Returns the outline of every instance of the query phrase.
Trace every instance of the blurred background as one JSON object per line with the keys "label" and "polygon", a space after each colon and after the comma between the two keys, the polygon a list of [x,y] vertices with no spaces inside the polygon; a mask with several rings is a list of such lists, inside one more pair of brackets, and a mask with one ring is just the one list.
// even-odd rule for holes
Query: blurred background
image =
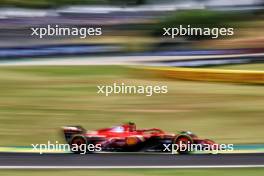
{"label": "blurred background", "polygon": [[[258,0],[245,0],[232,2],[227,0],[168,0],[164,1],[154,0],[78,0],[74,1],[68,0],[41,0],[37,1],[29,0],[21,0],[17,1],[9,0],[0,1],[0,59],[11,58],[56,56],[60,57],[76,55],[90,55],[97,56],[102,55],[111,56],[120,55],[151,55],[165,56],[184,55],[206,55],[229,54],[258,53],[263,52],[263,2]],[[100,37],[88,37],[85,39],[81,39],[77,36],[73,37],[66,36],[50,37],[40,40],[35,36],[31,36],[31,27],[47,27],[47,25],[66,27],[102,27],[104,34]],[[178,27],[180,24],[185,25],[189,24],[193,27],[234,27],[235,36],[226,36],[212,40],[211,37],[183,36],[174,39],[162,36],[164,27]],[[167,64],[177,66],[183,63],[176,63],[174,58]],[[244,62],[237,58],[232,62]]]}
{"label": "blurred background", "polygon": [[[260,0],[243,0],[239,1],[219,0],[37,0],[0,0],[0,135],[1,139],[0,146],[28,146],[32,143],[45,143],[49,140],[53,141],[58,140],[64,142],[59,131],[60,127],[66,125],[82,125],[88,129],[93,129],[110,126],[129,121],[137,122],[139,128],[145,128],[158,127],[170,132],[176,132],[182,130],[190,130],[205,138],[210,138],[220,143],[263,143],[264,105],[264,97],[263,84],[213,82],[201,81],[185,81],[177,79],[171,79],[143,71],[138,72],[126,65],[163,66],[171,68],[184,67],[224,70],[256,71],[263,75],[264,67],[264,3]],[[97,94],[96,85],[111,85],[115,82],[119,83],[123,82],[127,85],[168,85],[169,93],[165,95],[155,95],[151,97],[147,97],[140,95],[117,95],[106,97]],[[207,37],[181,36],[173,39],[162,36],[164,27],[173,27],[188,24],[194,27],[233,27],[236,35],[221,37],[214,39]],[[68,27],[102,27],[103,35],[84,39],[78,37],[68,36],[47,37],[39,39],[31,35],[31,27],[45,27],[49,25],[56,25]]]}

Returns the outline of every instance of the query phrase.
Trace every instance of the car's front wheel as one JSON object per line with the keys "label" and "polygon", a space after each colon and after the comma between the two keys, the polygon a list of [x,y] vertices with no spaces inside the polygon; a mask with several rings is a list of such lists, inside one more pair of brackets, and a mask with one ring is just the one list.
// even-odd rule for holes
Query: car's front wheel
{"label": "car's front wheel", "polygon": [[191,146],[193,143],[193,141],[191,137],[187,135],[180,135],[178,136],[174,139],[173,144],[175,145],[174,148],[175,149],[177,153],[182,154],[188,154],[192,151]]}

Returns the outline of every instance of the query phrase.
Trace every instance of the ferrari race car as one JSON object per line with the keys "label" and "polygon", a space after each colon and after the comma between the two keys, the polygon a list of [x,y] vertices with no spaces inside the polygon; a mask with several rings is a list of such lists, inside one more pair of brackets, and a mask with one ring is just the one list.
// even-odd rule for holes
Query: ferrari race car
{"label": "ferrari race car", "polygon": [[193,151],[193,148],[189,147],[196,143],[196,149],[201,150],[206,147],[210,150],[215,150],[218,146],[214,141],[207,139],[201,139],[197,136],[191,132],[187,131],[182,131],[177,134],[173,134],[167,133],[158,128],[144,129],[136,129],[136,125],[130,122],[122,125],[116,126],[109,128],[105,128],[94,131],[90,131],[86,130],[80,126],[69,126],[63,127],[63,130],[65,138],[70,147],[71,151],[74,153],[80,153],[84,149],[81,147],[92,145],[94,150],[87,151],[87,153],[98,152],[102,151],[109,152],[169,152],[183,154],[187,154]]}

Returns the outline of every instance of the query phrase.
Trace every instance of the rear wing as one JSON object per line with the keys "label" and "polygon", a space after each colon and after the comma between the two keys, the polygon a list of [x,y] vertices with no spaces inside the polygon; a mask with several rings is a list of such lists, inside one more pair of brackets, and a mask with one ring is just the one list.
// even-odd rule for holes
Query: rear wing
{"label": "rear wing", "polygon": [[65,139],[68,143],[69,143],[73,135],[80,134],[82,134],[86,132],[86,128],[85,130],[82,126],[64,126],[66,127],[62,127]]}

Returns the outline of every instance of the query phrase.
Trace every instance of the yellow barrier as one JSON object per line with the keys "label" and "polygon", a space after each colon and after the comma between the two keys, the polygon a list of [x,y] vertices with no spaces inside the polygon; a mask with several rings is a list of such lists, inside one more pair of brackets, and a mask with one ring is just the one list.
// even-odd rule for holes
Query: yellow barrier
{"label": "yellow barrier", "polygon": [[260,84],[264,84],[264,71],[253,71],[235,70],[231,70],[209,69],[192,68],[164,67],[145,67],[144,70],[156,73],[162,76],[164,76],[169,78],[186,80],[205,81],[229,82],[240,83],[249,83]]}

